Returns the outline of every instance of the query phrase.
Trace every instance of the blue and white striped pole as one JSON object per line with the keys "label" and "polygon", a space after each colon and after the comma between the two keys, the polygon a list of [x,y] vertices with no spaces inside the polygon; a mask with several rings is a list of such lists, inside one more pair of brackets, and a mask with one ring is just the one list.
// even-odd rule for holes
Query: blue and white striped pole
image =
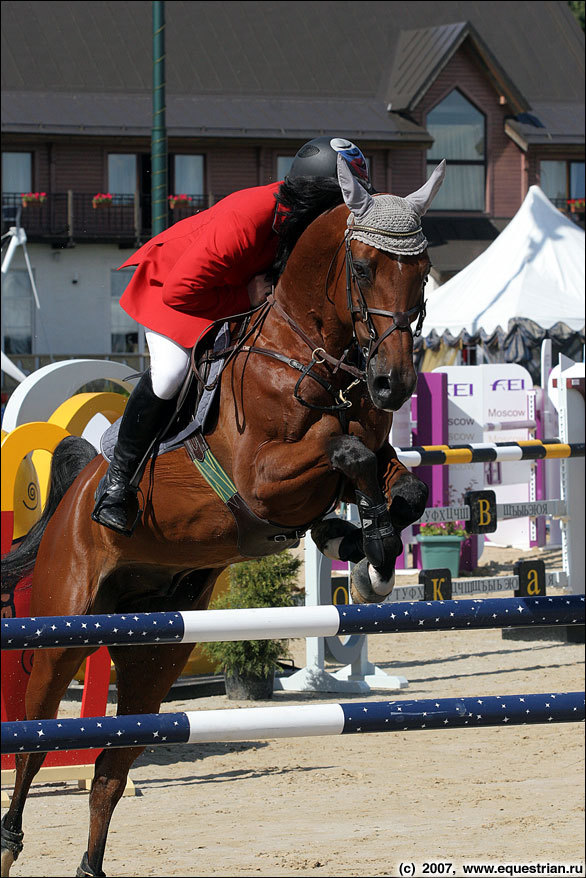
{"label": "blue and white striped pole", "polygon": [[585,604],[583,594],[562,597],[506,598],[327,606],[198,611],[2,619],[1,648],[6,650],[113,645],[131,645],[322,637],[352,634],[390,633],[439,630],[466,630],[493,628],[585,624]]}
{"label": "blue and white striped pole", "polygon": [[31,753],[73,749],[112,748],[177,744],[368,733],[511,726],[533,724],[579,722],[584,720],[584,692],[569,693],[492,696],[397,701],[367,702],[215,710],[177,713],[10,722],[2,724],[2,753]]}

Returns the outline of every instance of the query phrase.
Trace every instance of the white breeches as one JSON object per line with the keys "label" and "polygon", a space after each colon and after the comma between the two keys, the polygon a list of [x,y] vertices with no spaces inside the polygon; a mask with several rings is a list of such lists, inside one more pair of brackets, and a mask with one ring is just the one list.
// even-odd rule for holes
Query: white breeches
{"label": "white breeches", "polygon": [[160,334],[150,330],[145,330],[145,336],[150,354],[150,365],[152,385],[155,395],[164,400],[173,398],[178,392],[187,374],[190,363],[190,349],[183,347],[174,341]]}

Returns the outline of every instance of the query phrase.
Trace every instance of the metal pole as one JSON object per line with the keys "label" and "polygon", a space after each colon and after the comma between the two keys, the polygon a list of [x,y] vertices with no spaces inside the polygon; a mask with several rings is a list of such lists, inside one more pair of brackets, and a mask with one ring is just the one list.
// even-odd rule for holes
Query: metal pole
{"label": "metal pole", "polygon": [[165,6],[164,0],[153,0],[152,5],[153,35],[153,110],[151,148],[151,208],[152,236],[157,235],[166,229],[168,224],[167,189],[167,139],[165,113]]}

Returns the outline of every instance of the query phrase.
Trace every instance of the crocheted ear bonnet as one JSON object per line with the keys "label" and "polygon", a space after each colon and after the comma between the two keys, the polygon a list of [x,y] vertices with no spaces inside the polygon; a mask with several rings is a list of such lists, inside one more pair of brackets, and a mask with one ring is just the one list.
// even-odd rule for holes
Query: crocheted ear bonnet
{"label": "crocheted ear bonnet", "polygon": [[338,178],[346,205],[351,210],[347,223],[349,236],[377,249],[399,255],[418,255],[426,249],[427,241],[422,231],[421,218],[431,204],[444,179],[446,163],[444,159],[438,166],[423,187],[405,198],[388,194],[370,195],[355,181],[342,156],[338,156]]}

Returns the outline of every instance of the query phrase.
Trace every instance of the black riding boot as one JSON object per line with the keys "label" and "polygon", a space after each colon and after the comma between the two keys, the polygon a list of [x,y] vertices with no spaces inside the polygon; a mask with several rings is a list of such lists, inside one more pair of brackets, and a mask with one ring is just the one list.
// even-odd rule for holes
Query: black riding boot
{"label": "black riding boot", "polygon": [[141,379],[130,395],[122,418],[117,441],[108,470],[99,483],[96,493],[96,503],[91,517],[96,522],[124,535],[131,536],[140,517],[137,495],[138,485],[146,464],[150,450],[159,434],[166,426],[175,406],[175,399],[162,400],[153,392],[149,370]]}

